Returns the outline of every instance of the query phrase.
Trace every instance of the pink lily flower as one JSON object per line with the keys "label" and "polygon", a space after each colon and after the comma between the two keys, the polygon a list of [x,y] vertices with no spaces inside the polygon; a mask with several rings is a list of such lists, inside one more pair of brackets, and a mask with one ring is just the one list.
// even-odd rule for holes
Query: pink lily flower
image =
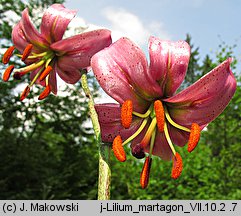
{"label": "pink lily flower", "polygon": [[31,86],[35,83],[45,86],[45,89],[38,98],[42,99],[49,95],[51,91],[55,94],[57,94],[57,87],[56,74],[67,83],[74,84],[81,78],[81,70],[90,66],[90,60],[93,55],[102,49],[108,46],[112,43],[110,31],[103,29],[83,33],[62,40],[62,38],[67,27],[76,14],[76,11],[67,9],[62,4],[53,4],[44,13],[40,27],[40,32],[35,28],[30,20],[27,7],[22,13],[22,17],[18,24],[12,29],[12,40],[14,45],[8,49],[4,55],[2,60],[4,64],[8,63],[13,53],[15,48],[21,53],[21,60],[24,61],[27,66],[22,68],[14,69],[14,65],[10,65],[6,70],[3,76],[3,81],[7,81],[13,71],[15,79],[20,79],[25,74],[30,73],[31,82],[25,89],[19,98],[22,100],[26,97],[30,90]]}
{"label": "pink lily flower", "polygon": [[95,75],[99,83],[106,93],[116,100],[119,104],[99,104],[95,106],[101,126],[102,140],[105,142],[113,142],[112,148],[117,159],[121,161],[126,161],[126,156],[123,146],[131,142],[132,154],[139,159],[145,157],[145,152],[149,154],[146,158],[141,174],[140,184],[143,188],[147,187],[151,168],[152,155],[156,155],[165,160],[173,160],[173,165],[171,177],[175,179],[179,177],[182,171],[182,159],[179,153],[176,152],[174,145],[183,146],[187,143],[189,152],[193,151],[199,140],[201,130],[222,113],[234,94],[236,89],[236,80],[230,68],[231,58],[229,58],[196,82],[184,90],[177,93],[177,90],[185,78],[190,56],[190,46],[184,41],[180,41],[174,42],[161,40],[155,37],[150,37],[149,44],[149,49],[150,61],[149,66],[145,56],[141,49],[128,39],[123,37],[108,47],[99,52],[92,57],[91,64]]}

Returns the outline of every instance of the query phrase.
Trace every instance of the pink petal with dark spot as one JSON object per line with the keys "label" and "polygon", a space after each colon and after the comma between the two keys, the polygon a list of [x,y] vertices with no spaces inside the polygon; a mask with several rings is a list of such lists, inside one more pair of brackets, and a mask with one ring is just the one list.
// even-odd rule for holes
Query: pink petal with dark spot
{"label": "pink petal with dark spot", "polygon": [[190,46],[184,41],[179,41],[175,42],[162,40],[158,38],[151,36],[149,42],[150,66],[149,72],[149,76],[154,78],[153,79],[159,83],[161,88],[162,92],[159,96],[161,97],[165,94],[165,97],[173,95],[179,87],[183,81],[185,77],[188,66],[190,55]]}
{"label": "pink petal with dark spot", "polygon": [[41,32],[44,38],[50,43],[52,43],[61,40],[66,29],[71,20],[73,19],[76,14],[76,10],[71,10],[67,9],[61,4],[53,4],[46,10],[42,18],[41,27],[40,25]]}
{"label": "pink petal with dark spot", "polygon": [[234,76],[230,68],[231,58],[229,58],[211,71],[192,85],[187,88],[176,95],[164,100],[165,101],[171,116],[175,122],[182,125],[190,128],[192,123],[197,123],[202,128],[212,121],[221,114],[226,107],[230,101],[235,92],[236,88],[236,81]]}

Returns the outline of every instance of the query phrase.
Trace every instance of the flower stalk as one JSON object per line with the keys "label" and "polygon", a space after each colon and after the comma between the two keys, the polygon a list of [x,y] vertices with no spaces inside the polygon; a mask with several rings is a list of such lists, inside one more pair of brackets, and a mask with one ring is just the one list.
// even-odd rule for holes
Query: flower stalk
{"label": "flower stalk", "polygon": [[101,134],[100,127],[97,114],[94,105],[94,100],[92,96],[91,92],[88,86],[87,77],[86,73],[83,73],[81,80],[82,87],[84,91],[87,98],[89,99],[88,104],[89,112],[93,127],[96,138],[97,143],[99,147],[99,167],[98,188],[98,200],[109,200],[110,198],[110,184],[111,180],[110,159],[110,146],[101,142]]}

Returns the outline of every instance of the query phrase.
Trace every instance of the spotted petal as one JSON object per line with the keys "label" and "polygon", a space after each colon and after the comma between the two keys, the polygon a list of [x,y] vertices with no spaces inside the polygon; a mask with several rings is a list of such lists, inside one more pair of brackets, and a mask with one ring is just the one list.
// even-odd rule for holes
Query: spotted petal
{"label": "spotted petal", "polygon": [[[72,84],[74,84],[79,81],[82,75],[80,71],[81,70],[79,70],[74,67],[71,67],[73,68],[69,70],[65,70],[59,67],[57,62],[56,69],[57,73],[61,79],[67,83]],[[70,68],[69,66],[68,68]]]}
{"label": "spotted petal", "polygon": [[93,55],[102,49],[110,45],[112,41],[111,40],[111,34],[109,30],[97,30],[84,33],[70,37],[54,43],[49,47],[56,52],[58,56],[58,63],[59,67],[63,70],[70,71],[74,67],[77,69],[81,69],[90,66],[90,60]]}
{"label": "spotted petal", "polygon": [[150,98],[158,95],[153,89],[154,84],[150,80],[150,79],[147,75],[147,62],[143,52],[134,44],[130,40],[126,38],[122,38],[115,42],[109,47],[101,51],[93,56],[91,63],[94,73],[99,83],[106,93],[116,100],[122,104],[125,100],[129,99],[133,101],[133,106],[135,111],[143,112],[148,106],[149,102],[145,99]]}
{"label": "spotted petal", "polygon": [[130,128],[125,130],[121,124],[121,117],[120,119],[121,113],[121,109],[119,104],[115,104],[111,103],[108,104],[97,104],[96,103],[95,108],[97,112],[100,125],[101,129],[101,133],[102,141],[105,142],[113,142],[114,138],[118,135],[121,135],[121,138],[124,140],[131,136],[139,127],[142,121],[141,120],[137,118],[133,118],[133,121]]}
{"label": "spotted petal", "polygon": [[46,40],[50,43],[52,43],[61,40],[66,29],[71,20],[73,19],[76,14],[76,11],[67,9],[61,4],[54,4],[48,8],[45,12],[42,18],[42,20],[40,28],[42,34]]}
{"label": "spotted petal", "polygon": [[149,41],[150,66],[149,72],[149,76],[151,77],[159,83],[162,92],[159,97],[166,96],[172,96],[176,91],[184,80],[188,66],[190,55],[190,46],[184,41],[177,41],[177,42],[161,40],[157,38],[152,36]]}
{"label": "spotted petal", "polygon": [[188,127],[194,122],[200,125],[202,128],[210,122],[214,120],[217,116],[221,114],[228,104],[235,92],[236,88],[236,81],[234,76],[230,68],[231,58],[229,58],[211,71],[192,85],[187,88],[176,95],[164,100],[168,103],[166,103],[169,108],[168,109],[173,120],[182,125]]}
{"label": "spotted petal", "polygon": [[13,43],[18,50],[22,53],[28,44],[28,42],[26,38],[22,29],[22,26],[21,21],[15,25],[12,31],[12,39]]}

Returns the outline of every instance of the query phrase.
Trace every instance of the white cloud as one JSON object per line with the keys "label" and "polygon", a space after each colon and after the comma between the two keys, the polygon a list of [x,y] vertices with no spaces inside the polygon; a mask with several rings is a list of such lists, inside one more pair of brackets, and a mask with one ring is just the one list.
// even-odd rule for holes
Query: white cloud
{"label": "white cloud", "polygon": [[103,14],[104,16],[109,22],[110,23],[108,27],[112,32],[112,36],[114,41],[120,38],[121,37],[125,36],[129,38],[139,45],[142,46],[142,45],[146,45],[148,41],[148,39],[151,35],[164,39],[170,39],[171,37],[169,33],[165,30],[164,25],[164,24],[159,22],[153,21],[149,23],[145,23],[136,15],[122,8],[118,8],[108,7],[103,10]]}

